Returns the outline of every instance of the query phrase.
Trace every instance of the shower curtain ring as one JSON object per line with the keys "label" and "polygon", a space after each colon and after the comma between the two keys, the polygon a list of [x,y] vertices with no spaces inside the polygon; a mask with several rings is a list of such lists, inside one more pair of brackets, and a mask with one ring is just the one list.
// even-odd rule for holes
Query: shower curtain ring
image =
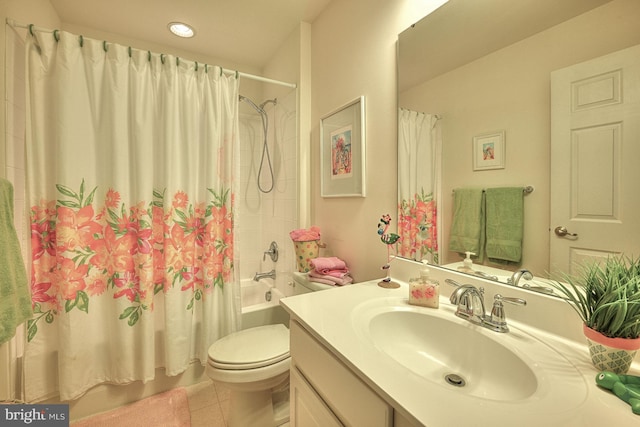
{"label": "shower curtain ring", "polygon": [[103,50],[106,52],[108,52],[108,46],[106,41],[103,41]]}
{"label": "shower curtain ring", "polygon": [[34,36],[33,30],[34,26],[34,24],[29,24],[29,32],[31,36]]}
{"label": "shower curtain ring", "polygon": [[56,29],[53,31],[53,35],[56,42],[59,42],[60,37],[59,36],[59,31],[60,30]]}
{"label": "shower curtain ring", "polygon": [[83,47],[83,36],[81,35],[79,35],[79,43],[80,47]]}

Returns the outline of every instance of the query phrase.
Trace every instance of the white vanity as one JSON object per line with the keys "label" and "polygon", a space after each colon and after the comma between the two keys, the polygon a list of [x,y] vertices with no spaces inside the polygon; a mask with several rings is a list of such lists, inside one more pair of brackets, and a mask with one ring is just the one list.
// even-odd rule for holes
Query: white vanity
{"label": "white vanity", "polygon": [[[629,405],[595,384],[596,370],[591,364],[578,319],[567,304],[559,299],[432,267],[431,276],[440,281],[441,297],[439,310],[408,305],[408,277],[416,274],[420,264],[398,259],[392,266],[392,277],[402,285],[397,290],[378,287],[376,281],[347,286],[328,291],[285,298],[280,302],[291,315],[291,426],[458,426],[561,426],[640,425],[640,417],[632,413]],[[505,305],[510,333],[497,333],[457,317],[448,297],[454,287],[444,283],[445,278],[485,288],[485,301],[489,311],[494,293],[527,299],[526,307]],[[640,371],[635,363],[630,374],[638,375]]]}

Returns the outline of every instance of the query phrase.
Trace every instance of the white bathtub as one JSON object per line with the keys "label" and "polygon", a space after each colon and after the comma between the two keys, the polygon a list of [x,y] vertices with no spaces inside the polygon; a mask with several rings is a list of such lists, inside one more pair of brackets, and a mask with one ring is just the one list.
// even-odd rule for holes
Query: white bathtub
{"label": "white bathtub", "polygon": [[283,296],[282,292],[275,287],[272,279],[262,279],[257,282],[250,279],[243,279],[241,282],[241,295],[242,311],[241,320],[243,329],[264,325],[282,323],[288,327],[289,318],[288,313],[279,304],[279,300]]}

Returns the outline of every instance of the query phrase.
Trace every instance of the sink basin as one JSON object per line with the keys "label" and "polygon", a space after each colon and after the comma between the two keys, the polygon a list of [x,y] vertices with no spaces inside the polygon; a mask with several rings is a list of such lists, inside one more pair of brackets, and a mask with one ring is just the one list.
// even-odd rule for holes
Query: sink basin
{"label": "sink basin", "polygon": [[483,333],[479,333],[472,324],[465,324],[439,317],[426,315],[418,311],[399,310],[383,312],[371,318],[368,332],[376,347],[409,370],[425,379],[441,385],[458,387],[461,392],[488,399],[508,401],[523,399],[532,395],[538,386],[536,377],[530,366],[515,352]]}
{"label": "sink basin", "polygon": [[443,304],[438,310],[409,305],[406,298],[380,298],[361,303],[351,313],[352,325],[364,348],[369,347],[372,354],[377,354],[380,361],[386,359],[385,366],[399,375],[403,375],[422,387],[437,387],[438,393],[444,399],[452,398],[481,400],[509,411],[522,411],[523,407],[514,403],[526,404],[525,412],[544,411],[550,413],[581,405],[587,394],[586,383],[575,366],[561,354],[537,338],[512,324],[508,333],[497,333],[457,317],[452,306]]}

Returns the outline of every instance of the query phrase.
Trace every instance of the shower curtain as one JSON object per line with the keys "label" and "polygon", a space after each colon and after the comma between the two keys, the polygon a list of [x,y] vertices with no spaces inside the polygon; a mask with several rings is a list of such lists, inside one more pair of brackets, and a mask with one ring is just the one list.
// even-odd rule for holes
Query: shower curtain
{"label": "shower curtain", "polygon": [[123,383],[154,380],[155,368],[164,367],[167,375],[178,375],[194,360],[206,364],[208,348],[213,341],[237,329],[239,320],[239,285],[234,266],[234,177],[236,173],[238,80],[224,75],[218,67],[204,66],[169,55],[161,55],[57,31],[51,33],[32,31],[27,40],[27,172],[31,228],[31,284],[34,318],[29,322],[25,355],[25,397],[32,402],[59,394],[62,401],[77,398],[97,383]]}
{"label": "shower curtain", "polygon": [[426,260],[437,264],[439,260],[438,211],[438,199],[440,191],[441,145],[440,129],[437,116],[400,108],[398,119],[398,189],[399,193],[398,212],[398,233],[401,237],[398,254],[404,257],[419,260]]}

